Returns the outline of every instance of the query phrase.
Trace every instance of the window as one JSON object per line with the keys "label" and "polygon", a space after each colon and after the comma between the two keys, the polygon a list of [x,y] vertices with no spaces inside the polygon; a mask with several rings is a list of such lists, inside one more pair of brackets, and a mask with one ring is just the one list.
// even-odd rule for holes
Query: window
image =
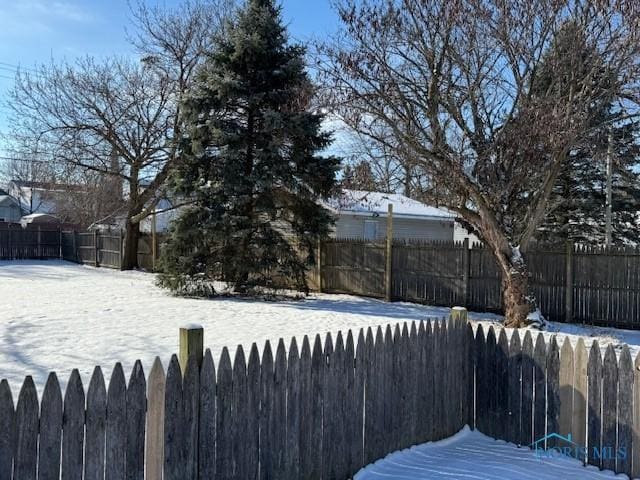
{"label": "window", "polygon": [[374,220],[365,220],[364,223],[364,239],[367,240],[372,240],[376,239],[377,235],[377,231],[378,221]]}

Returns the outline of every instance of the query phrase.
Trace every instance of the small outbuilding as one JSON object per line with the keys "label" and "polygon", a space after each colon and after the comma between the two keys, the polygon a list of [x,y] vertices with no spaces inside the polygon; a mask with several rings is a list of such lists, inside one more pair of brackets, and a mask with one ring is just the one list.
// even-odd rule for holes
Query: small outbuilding
{"label": "small outbuilding", "polygon": [[50,214],[38,213],[23,216],[20,220],[20,223],[24,229],[29,225],[36,225],[59,226],[61,223],[60,219]]}
{"label": "small outbuilding", "polygon": [[337,238],[356,239],[375,241],[384,239],[386,235],[388,211],[389,205],[393,205],[393,239],[420,241],[453,241],[454,233],[455,215],[446,210],[431,206],[399,194],[389,194],[385,193],[343,189],[340,195],[333,198],[326,205],[334,214],[336,218],[335,229],[333,236]]}

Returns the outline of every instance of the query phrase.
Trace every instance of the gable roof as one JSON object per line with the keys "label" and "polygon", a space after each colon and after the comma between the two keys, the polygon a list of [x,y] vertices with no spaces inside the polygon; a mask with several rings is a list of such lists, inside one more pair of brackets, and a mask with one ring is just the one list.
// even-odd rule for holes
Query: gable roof
{"label": "gable roof", "polygon": [[446,210],[427,205],[423,203],[400,194],[393,194],[355,190],[343,189],[341,194],[330,199],[325,205],[335,213],[347,213],[355,215],[375,216],[386,217],[389,204],[393,204],[393,216],[401,218],[428,219],[434,219],[448,221],[455,221],[455,215]]}

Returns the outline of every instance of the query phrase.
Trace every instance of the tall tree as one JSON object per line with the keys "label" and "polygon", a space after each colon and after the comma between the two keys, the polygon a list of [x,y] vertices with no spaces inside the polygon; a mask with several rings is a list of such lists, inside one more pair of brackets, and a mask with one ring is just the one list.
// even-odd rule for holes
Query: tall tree
{"label": "tall tree", "polygon": [[[396,158],[415,162],[437,188],[429,192],[435,203],[448,207],[475,228],[492,252],[501,272],[506,325],[515,326],[524,324],[534,301],[528,286],[528,271],[522,252],[526,250],[546,212],[555,181],[570,150],[593,129],[591,105],[604,95],[608,98],[625,96],[628,108],[640,98],[637,80],[640,67],[640,14],[637,2],[620,0],[612,2],[525,0],[464,0],[445,2],[430,0],[339,0],[339,12],[343,27],[337,41],[323,46],[319,61],[334,110],[355,130],[395,149]],[[555,35],[569,18],[578,23],[604,63],[593,70],[583,68],[582,52],[572,51],[570,76],[554,76],[544,94],[534,94],[532,88]],[[600,75],[603,68],[611,73],[607,78]]]}
{"label": "tall tree", "polygon": [[367,161],[361,160],[352,165],[350,164],[345,165],[343,172],[342,186],[348,189],[368,191],[378,191],[378,184],[373,172],[370,164]]}
{"label": "tall tree", "polygon": [[223,278],[241,292],[258,285],[272,286],[275,277],[286,277],[302,289],[306,288],[305,270],[310,253],[318,237],[327,234],[331,219],[329,213],[318,204],[319,197],[327,197],[334,184],[339,162],[337,158],[318,154],[331,143],[331,135],[321,130],[323,115],[308,112],[313,88],[304,67],[304,47],[290,43],[281,19],[281,8],[272,0],[249,0],[211,52],[205,65],[200,69],[183,105],[185,140],[181,154],[183,161],[172,180],[176,193],[194,201],[175,223],[163,251],[161,283],[177,292],[209,294],[213,279]]}
{"label": "tall tree", "polygon": [[[115,57],[100,61],[89,57],[70,62],[56,62],[38,67],[35,71],[19,71],[14,87],[9,94],[8,106],[12,112],[12,138],[17,142],[39,145],[42,151],[40,159],[50,162],[62,162],[115,179],[124,184],[125,249],[122,267],[129,269],[137,266],[137,252],[141,221],[152,214],[158,202],[163,198],[167,177],[179,161],[178,146],[182,133],[180,129],[180,100],[213,37],[218,31],[228,0],[187,0],[172,10],[146,7],[144,2],[134,3],[132,12],[135,22],[132,40],[140,55],[140,62]],[[112,162],[114,151],[120,161]]]}

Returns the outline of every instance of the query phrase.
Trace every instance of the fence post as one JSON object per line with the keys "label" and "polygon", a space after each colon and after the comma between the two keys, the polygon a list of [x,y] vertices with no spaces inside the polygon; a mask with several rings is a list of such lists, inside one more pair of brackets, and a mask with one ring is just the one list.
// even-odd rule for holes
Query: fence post
{"label": "fence post", "polygon": [[37,245],[36,254],[37,258],[42,259],[43,257],[42,252],[41,231],[41,227],[39,224],[37,227]]}
{"label": "fence post", "polygon": [[188,360],[191,355],[195,355],[198,363],[199,368],[202,364],[203,356],[203,344],[204,330],[201,325],[193,324],[189,324],[180,328],[179,337],[179,361],[183,375],[185,372]]}
{"label": "fence post", "polygon": [[7,223],[7,229],[8,235],[7,233],[8,241],[7,239],[8,255],[8,260],[13,260],[12,246],[11,223]]}
{"label": "fence post", "polygon": [[464,324],[466,324],[468,320],[468,312],[466,308],[464,307],[456,307],[458,306],[451,308],[450,318],[455,322],[460,322]]}
{"label": "fence post", "polygon": [[[124,252],[124,231],[121,227],[120,232],[120,269],[123,270]],[[155,258],[154,260],[154,272],[155,270]]]}
{"label": "fence post", "polygon": [[322,294],[322,240],[319,236],[317,244],[316,264],[317,286],[318,292]]}
{"label": "fence post", "polygon": [[99,230],[95,228],[94,233],[94,265],[95,267],[99,267]]}
{"label": "fence post", "polygon": [[392,298],[392,259],[393,237],[393,204],[389,203],[388,207],[386,241],[386,252],[385,256],[386,260],[385,271],[385,301],[390,302]]}
{"label": "fence post", "polygon": [[58,228],[58,237],[59,255],[59,259],[64,259],[63,248],[63,235],[62,228],[60,225]]}
{"label": "fence post", "polygon": [[75,229],[72,232],[72,253],[76,263],[80,263],[80,260],[79,262],[80,257],[78,253],[77,242],[77,233]]}
{"label": "fence post", "polygon": [[469,301],[469,287],[470,265],[469,239],[465,238],[463,242],[462,275],[463,273],[462,282],[462,293],[461,298],[464,305],[468,305]]}
{"label": "fence post", "polygon": [[566,271],[565,273],[566,277],[565,288],[565,322],[571,322],[573,318],[573,255],[574,245],[572,241],[567,241],[566,245],[565,264]]}

